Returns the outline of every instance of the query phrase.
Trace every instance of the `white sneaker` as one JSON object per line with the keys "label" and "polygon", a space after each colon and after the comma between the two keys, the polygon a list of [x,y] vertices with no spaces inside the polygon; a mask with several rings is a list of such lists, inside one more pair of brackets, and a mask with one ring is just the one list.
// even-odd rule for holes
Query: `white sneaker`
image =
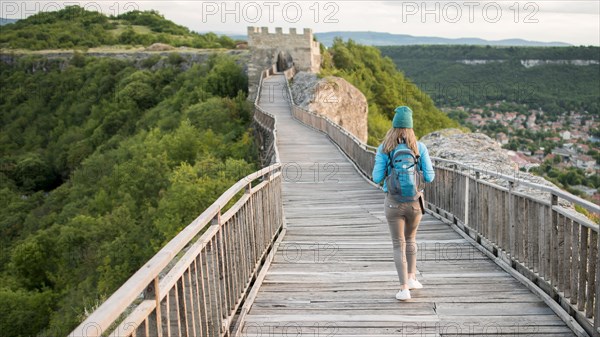
{"label": "white sneaker", "polygon": [[409,290],[410,289],[422,289],[423,287],[423,286],[418,280],[414,279],[409,279],[407,283],[408,283]]}
{"label": "white sneaker", "polygon": [[401,300],[406,300],[411,299],[410,291],[407,289],[403,289],[405,290],[400,290],[396,295],[396,299]]}

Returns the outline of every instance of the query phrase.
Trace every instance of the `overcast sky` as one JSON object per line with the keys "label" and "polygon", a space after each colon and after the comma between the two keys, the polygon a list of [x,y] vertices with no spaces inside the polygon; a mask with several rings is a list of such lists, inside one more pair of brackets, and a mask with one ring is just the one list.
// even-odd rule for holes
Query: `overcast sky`
{"label": "overcast sky", "polygon": [[554,41],[566,42],[576,45],[600,45],[600,0],[576,1],[556,1],[552,0],[534,1],[317,1],[123,1],[108,0],[98,1],[46,1],[38,2],[6,1],[2,0],[0,16],[8,18],[23,18],[36,11],[48,11],[73,3],[108,14],[117,14],[133,9],[155,9],[161,12],[166,18],[200,32],[210,31],[245,34],[248,26],[268,26],[273,32],[275,27],[283,27],[285,32],[290,26],[300,30],[306,26],[316,32],[339,31],[373,31],[420,36],[430,36],[454,38],[467,37],[476,37],[492,40],[515,38],[547,42]]}

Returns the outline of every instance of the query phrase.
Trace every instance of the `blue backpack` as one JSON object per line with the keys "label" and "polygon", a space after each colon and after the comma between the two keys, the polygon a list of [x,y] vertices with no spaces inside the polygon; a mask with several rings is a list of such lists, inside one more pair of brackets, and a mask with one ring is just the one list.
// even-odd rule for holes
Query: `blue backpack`
{"label": "blue backpack", "polygon": [[388,163],[388,174],[386,178],[386,184],[388,191],[395,201],[402,202],[409,202],[417,200],[421,194],[423,183],[422,173],[419,169],[419,160],[420,156],[416,156],[409,148],[396,148],[393,154],[389,154],[390,159]]}

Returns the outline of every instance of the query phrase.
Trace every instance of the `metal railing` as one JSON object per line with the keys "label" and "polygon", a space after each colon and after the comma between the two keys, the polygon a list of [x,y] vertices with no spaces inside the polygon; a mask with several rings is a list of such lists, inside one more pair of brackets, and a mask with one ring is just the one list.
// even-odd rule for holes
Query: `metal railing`
{"label": "metal railing", "polygon": [[[425,193],[429,209],[450,219],[464,231],[496,256],[500,256],[518,272],[531,280],[565,309],[590,335],[600,336],[599,324],[600,312],[600,280],[598,224],[568,208],[559,205],[559,198],[600,215],[599,206],[559,189],[527,182],[498,173],[479,169],[460,163],[432,157],[436,175],[434,182],[426,186]],[[299,107],[294,103],[288,82],[288,92],[294,117],[303,123],[323,132],[347,154],[365,176],[371,178],[375,159],[376,148],[366,144],[328,118]],[[540,200],[513,190],[517,184],[545,192],[549,195],[548,200]],[[506,181],[509,189],[481,179],[482,174]],[[294,75],[285,74],[288,80]]]}
{"label": "metal railing", "polygon": [[[241,179],[224,193],[208,208],[155,255],[70,334],[71,337],[125,336],[231,336],[237,313],[264,262],[266,256],[283,227],[283,209],[281,193],[282,174],[276,143],[275,117],[259,108],[260,90],[256,96],[254,120],[258,126],[273,134],[265,145],[269,150],[270,165]],[[274,73],[274,67],[261,72],[261,84],[263,78]]]}

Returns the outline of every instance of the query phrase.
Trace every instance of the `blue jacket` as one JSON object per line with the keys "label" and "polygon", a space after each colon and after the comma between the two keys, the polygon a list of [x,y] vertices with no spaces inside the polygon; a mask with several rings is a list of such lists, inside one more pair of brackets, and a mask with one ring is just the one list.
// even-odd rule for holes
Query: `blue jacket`
{"label": "blue jacket", "polygon": [[[383,143],[377,149],[372,175],[374,182],[379,184],[386,176],[388,164],[390,159],[388,154],[383,153]],[[432,182],[435,177],[435,172],[426,146],[422,142],[417,142],[418,147],[420,154],[419,170],[423,172],[423,178],[425,182]],[[402,143],[397,146],[397,148],[408,148],[406,144]],[[386,182],[384,180],[383,187],[384,192],[387,192]]]}

